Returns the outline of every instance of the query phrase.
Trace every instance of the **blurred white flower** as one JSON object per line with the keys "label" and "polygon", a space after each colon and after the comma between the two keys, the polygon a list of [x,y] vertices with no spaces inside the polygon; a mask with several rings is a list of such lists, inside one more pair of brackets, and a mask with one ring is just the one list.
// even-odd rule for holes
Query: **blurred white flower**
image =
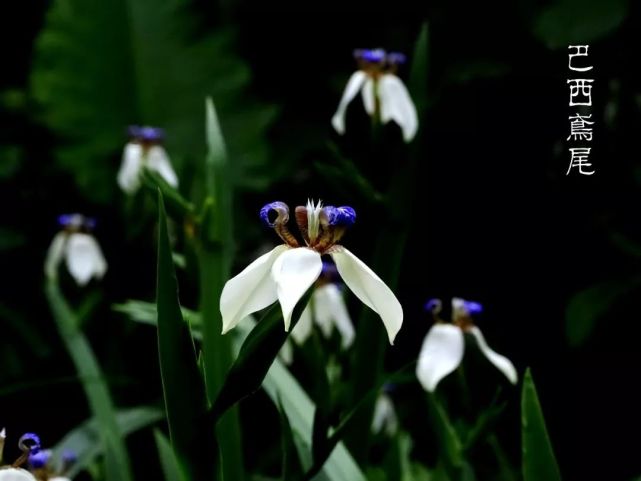
{"label": "blurred white flower", "polygon": [[337,244],[347,228],[355,221],[355,211],[350,207],[324,206],[310,202],[296,208],[296,219],[299,229],[307,247],[302,247],[286,226],[290,211],[285,203],[273,202],[261,208],[261,219],[278,233],[284,243],[258,258],[240,273],[225,284],[220,301],[220,309],[223,320],[223,334],[234,327],[246,316],[262,309],[278,300],[281,305],[286,332],[289,328],[294,308],[301,298],[320,276],[322,269],[321,255],[327,254],[331,256],[341,277],[349,289],[365,304],[379,314],[385,326],[391,344],[402,325],[403,315],[402,307],[392,292],[374,272],[343,246]]}
{"label": "blurred white flower", "polygon": [[59,265],[64,260],[68,270],[78,285],[83,286],[87,284],[91,278],[101,279],[107,271],[107,264],[99,245],[95,239],[90,233],[95,226],[95,221],[78,214],[68,214],[59,217],[59,223],[63,229],[54,238],[49,248],[45,262],[45,274],[52,279],[56,279]]}
{"label": "blurred white flower", "polygon": [[512,384],[516,384],[518,380],[518,374],[510,360],[492,350],[487,344],[484,337],[479,328],[474,325],[472,316],[481,312],[483,308],[480,304],[458,298],[452,298],[452,323],[444,323],[438,316],[441,310],[442,305],[440,300],[434,299],[427,303],[426,308],[434,314],[436,321],[425,337],[419,356],[416,371],[417,378],[427,391],[433,392],[442,378],[454,371],[460,364],[464,355],[465,341],[464,333],[470,334],[475,340],[478,347],[484,356],[498,369],[503,373]]}
{"label": "blurred white flower", "polygon": [[[37,481],[35,477],[28,471],[19,467],[27,460],[31,452],[37,453],[40,448],[40,440],[37,435],[31,433],[27,433],[20,438],[19,445],[22,455],[10,466],[0,466],[0,481]],[[0,432],[0,458],[1,460],[6,434],[4,427]]]}
{"label": "blurred white flower", "polygon": [[338,107],[332,119],[332,124],[335,130],[341,135],[345,133],[345,117],[348,106],[360,91],[365,110],[371,116],[377,118],[383,125],[392,120],[401,128],[405,142],[411,142],[418,130],[418,114],[407,89],[399,77],[395,75],[398,65],[405,62],[405,56],[398,53],[387,53],[381,49],[368,50],[364,49],[353,52],[360,68],[349,78]]}
{"label": "blurred white flower", "polygon": [[323,269],[313,293],[310,302],[302,313],[299,321],[292,330],[292,336],[297,345],[302,345],[312,333],[314,323],[318,325],[324,337],[329,338],[336,327],[341,337],[341,344],[344,349],[350,348],[355,336],[355,331],[341,291],[335,280],[338,275],[336,267],[331,263],[323,262]]}
{"label": "blurred white flower", "polygon": [[28,471],[21,468],[5,467],[0,467],[0,481],[37,481],[35,477]]}
{"label": "blurred white flower", "polygon": [[398,418],[391,397],[385,392],[381,392],[378,397],[375,406],[371,429],[373,434],[377,434],[383,431],[390,437],[394,435],[398,430]]}
{"label": "blurred white flower", "polygon": [[135,193],[140,186],[140,175],[144,167],[156,172],[172,187],[178,187],[178,179],[167,153],[162,145],[164,137],[164,131],[160,128],[132,126],[129,129],[130,140],[124,148],[121,166],[117,176],[117,181],[122,190],[129,194]]}

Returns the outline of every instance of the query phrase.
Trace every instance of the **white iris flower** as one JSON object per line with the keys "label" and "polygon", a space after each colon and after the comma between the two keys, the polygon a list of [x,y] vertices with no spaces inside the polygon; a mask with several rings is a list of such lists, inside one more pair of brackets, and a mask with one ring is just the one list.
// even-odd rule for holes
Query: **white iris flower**
{"label": "white iris flower", "polygon": [[49,248],[45,263],[45,274],[52,279],[56,279],[59,265],[64,260],[68,270],[78,285],[83,286],[87,284],[91,278],[101,279],[107,271],[107,264],[99,245],[95,238],[90,233],[95,225],[95,221],[78,214],[60,215],[59,223],[63,229],[54,238]]}
{"label": "white iris flower", "polygon": [[518,380],[518,374],[511,361],[490,348],[479,328],[473,324],[472,315],[482,312],[482,306],[475,302],[466,301],[459,298],[452,298],[452,323],[444,323],[438,316],[442,307],[441,301],[437,299],[429,301],[425,307],[435,315],[436,322],[425,337],[419,356],[416,371],[417,378],[427,391],[433,392],[442,378],[454,371],[460,364],[463,358],[465,345],[465,333],[470,334],[475,340],[478,347],[484,356],[499,370],[503,373],[512,384],[516,384]]}
{"label": "white iris flower", "polygon": [[258,258],[240,273],[225,284],[220,301],[220,307],[223,323],[223,334],[237,325],[244,317],[268,306],[278,300],[281,306],[286,332],[290,328],[292,313],[299,300],[319,277],[323,266],[321,255],[331,255],[338,272],[349,289],[366,305],[379,314],[384,324],[391,345],[402,324],[403,312],[401,305],[387,285],[368,267],[345,247],[337,244],[347,228],[355,221],[355,211],[350,207],[333,207],[307,201],[307,205],[296,207],[295,214],[297,224],[306,246],[302,248],[297,239],[291,234],[286,225],[289,219],[289,208],[283,202],[275,202],[265,205],[261,210],[260,215],[263,222],[276,231],[284,243]]}
{"label": "white iris flower", "polygon": [[405,142],[411,142],[418,130],[418,114],[407,89],[401,80],[395,74],[399,64],[404,63],[405,56],[398,53],[386,53],[383,49],[366,50],[356,50],[354,53],[360,68],[352,75],[348,81],[338,107],[332,119],[332,124],[335,130],[341,135],[345,133],[345,117],[348,106],[360,91],[365,110],[371,116],[377,119],[383,124],[393,121],[401,128]]}
{"label": "white iris flower", "polygon": [[144,167],[156,172],[172,187],[178,187],[178,178],[171,164],[169,157],[162,144],[164,137],[164,131],[160,128],[131,126],[129,130],[130,140],[124,148],[121,166],[117,176],[117,181],[122,190],[128,194],[134,194],[140,186],[140,176]]}

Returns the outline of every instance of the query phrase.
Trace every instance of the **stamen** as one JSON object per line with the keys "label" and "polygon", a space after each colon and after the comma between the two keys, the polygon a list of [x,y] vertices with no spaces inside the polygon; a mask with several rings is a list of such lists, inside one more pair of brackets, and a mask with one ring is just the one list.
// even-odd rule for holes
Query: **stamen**
{"label": "stamen", "polygon": [[452,322],[460,327],[461,329],[466,330],[474,325],[472,316],[480,314],[482,311],[482,305],[479,303],[471,301],[467,301],[461,298],[452,298]]}
{"label": "stamen", "polygon": [[96,220],[93,218],[86,217],[81,214],[75,213],[73,214],[63,214],[58,217],[58,224],[65,229],[72,232],[77,232],[83,230],[90,232],[95,228],[96,224]]}
{"label": "stamen", "polygon": [[432,298],[427,301],[424,307],[425,311],[431,312],[432,314],[436,316],[437,315],[441,312],[442,308],[442,304],[441,300],[436,298]]}
{"label": "stamen", "polygon": [[19,440],[18,444],[19,448],[23,453],[16,460],[12,465],[13,468],[18,468],[28,459],[30,455],[35,454],[39,452],[41,447],[40,438],[36,434],[30,433],[25,433]]}
{"label": "stamen", "polygon": [[321,213],[323,209],[322,205],[322,201],[318,201],[315,205],[314,201],[308,200],[306,207],[307,213],[307,225],[309,240],[309,245],[313,246],[315,243],[320,231],[320,219]]}
{"label": "stamen", "polygon": [[[289,219],[289,208],[285,203],[278,201],[277,201],[264,205],[260,212],[260,217],[263,223],[267,226],[273,228],[282,240],[291,247],[299,247],[299,244],[295,237],[290,233],[286,225]],[[274,212],[276,216],[274,217]]]}
{"label": "stamen", "polygon": [[386,54],[385,50],[378,48],[380,49],[363,49],[360,58],[368,62],[375,63],[382,62],[385,58]]}
{"label": "stamen", "polygon": [[150,143],[161,143],[165,137],[165,131],[161,128],[146,126],[142,126],[144,127],[140,127],[139,134],[139,140],[143,142]]}

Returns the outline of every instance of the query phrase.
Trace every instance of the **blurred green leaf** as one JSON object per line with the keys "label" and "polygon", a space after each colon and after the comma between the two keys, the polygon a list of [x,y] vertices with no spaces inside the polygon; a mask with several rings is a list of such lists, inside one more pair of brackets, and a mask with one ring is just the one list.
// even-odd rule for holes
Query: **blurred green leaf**
{"label": "blurred green leaf", "polygon": [[[99,424],[95,417],[75,428],[63,437],[53,448],[53,459],[60,459],[65,450],[76,454],[77,460],[70,468],[67,474],[69,478],[73,478],[81,471],[85,469],[103,453]],[[156,423],[164,418],[164,414],[161,409],[149,406],[143,406],[116,411],[115,416],[120,434],[123,438],[134,432]]]}
{"label": "blurred green leaf", "polygon": [[[279,400],[286,411],[293,431],[294,439],[299,451],[299,455],[305,469],[309,469],[312,463],[311,454],[311,437],[315,407],[313,403],[297,381],[277,357],[267,373],[262,386],[277,407]],[[365,481],[365,477],[342,442],[339,442],[323,466],[321,473],[313,481]],[[132,320],[148,324],[155,325],[155,305],[141,301],[133,300],[121,305],[116,306],[120,311],[131,315]],[[256,325],[255,321],[247,318],[229,333],[233,338],[233,345],[236,352],[240,350],[245,339]],[[195,339],[202,339],[197,314],[187,310],[189,318],[195,319],[192,333]]]}
{"label": "blurred green leaf", "polygon": [[0,251],[14,249],[21,246],[26,243],[26,237],[22,234],[14,230],[3,227],[0,227]]}
{"label": "blurred green leaf", "polygon": [[448,471],[457,471],[463,468],[464,461],[463,452],[463,445],[446,412],[436,398],[434,394],[428,392],[427,397],[430,416],[437,437],[439,441],[441,457]]}
{"label": "blurred green leaf", "polygon": [[614,304],[631,291],[641,285],[641,277],[627,280],[611,280],[590,287],[574,295],[568,303],[565,314],[566,336],[571,346],[576,347],[584,343],[593,331],[597,321],[606,315],[612,308]]}
{"label": "blurred green leaf", "polygon": [[278,406],[281,423],[281,427],[282,449],[283,453],[282,458],[282,481],[298,481],[302,479],[303,471],[298,455],[293,433],[286,412],[279,399]]}
{"label": "blurred green leaf", "polygon": [[234,158],[236,180],[263,187],[270,174],[265,164],[268,153],[263,137],[265,130],[275,118],[275,109],[252,101],[246,94],[251,70],[234,52],[235,39],[232,30],[220,28],[203,36],[193,2],[189,0],[61,0],[52,3],[46,16],[44,28],[35,43],[31,81],[32,93],[42,107],[43,121],[62,139],[56,154],[60,164],[72,174],[86,195],[93,200],[108,202],[115,191],[115,176],[127,125],[136,123],[160,126],[167,130],[166,146],[172,160],[200,158],[204,153],[202,101],[210,94],[218,99],[218,108],[226,126],[230,152]]}
{"label": "blurred green leaf", "polygon": [[543,9],[536,19],[533,27],[535,35],[551,49],[566,49],[570,45],[585,45],[605,37],[621,25],[628,13],[628,0],[560,0]]}
{"label": "blurred green leaf", "polygon": [[97,360],[88,341],[80,330],[78,319],[67,303],[55,279],[48,279],[45,286],[45,293],[61,337],[81,379],[83,387],[93,415],[96,419],[104,448],[105,458],[105,477],[107,481],[132,481],[129,459],[125,444],[117,424],[114,407],[107,384],[103,376]]}
{"label": "blurred green leaf", "polygon": [[167,228],[167,221],[162,194],[158,190],[159,220],[158,247],[157,307],[158,320],[157,325],[160,367],[168,422],[171,441],[183,473],[189,473],[189,478],[195,480],[215,479],[217,463],[212,460],[218,449],[214,432],[214,424],[207,426],[198,422],[207,407],[205,390],[199,370],[188,326],[183,320],[178,297],[178,289]]}
{"label": "blurred green leaf", "polygon": [[530,369],[527,368],[523,382],[521,404],[522,430],[522,469],[524,481],[560,481],[561,477],[548,434],[540,404]]}
{"label": "blurred green leaf", "polygon": [[159,430],[155,429],[154,434],[158,455],[164,476],[165,481],[188,481],[189,478],[184,475],[170,443],[169,441]]}
{"label": "blurred green leaf", "polygon": [[[277,356],[289,333],[283,329],[282,312],[279,304],[274,304],[251,331],[244,341],[236,359],[227,375],[221,390],[213,405],[210,414],[212,419],[217,420],[231,407],[245,397],[253,393],[259,389],[270,367]],[[295,327],[304,308],[311,298],[312,288],[310,288],[297,304],[293,313],[290,331]]]}
{"label": "blurred green leaf", "polygon": [[[0,145],[0,180],[3,180],[12,177],[18,170],[22,161],[22,152],[20,147],[12,145]],[[2,238],[2,234],[0,234],[0,243]]]}
{"label": "blurred green leaf", "polygon": [[426,22],[422,26],[415,44],[413,54],[409,79],[409,88],[420,118],[428,105],[428,78],[429,56],[429,28]]}
{"label": "blurred green leaf", "polygon": [[167,209],[170,214],[178,220],[183,220],[185,216],[195,211],[195,206],[183,197],[180,194],[175,188],[170,185],[157,173],[148,169],[144,169],[141,176],[142,183],[155,194],[159,190],[161,191],[166,204]]}

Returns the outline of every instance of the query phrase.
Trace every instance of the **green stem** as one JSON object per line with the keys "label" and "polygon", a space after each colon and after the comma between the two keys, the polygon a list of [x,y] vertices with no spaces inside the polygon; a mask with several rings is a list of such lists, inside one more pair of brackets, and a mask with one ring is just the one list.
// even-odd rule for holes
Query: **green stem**
{"label": "green stem", "polygon": [[496,435],[492,433],[487,436],[487,441],[491,448],[497,460],[499,466],[500,476],[504,481],[518,481],[513,471],[512,467],[506,454],[500,444]]}
{"label": "green stem", "polygon": [[78,318],[67,303],[56,281],[48,278],[45,288],[45,293],[62,339],[80,377],[91,410],[100,428],[99,430],[105,450],[105,477],[107,481],[129,481],[133,479],[126,447],[115,417],[115,409],[106,383],[96,358],[87,340],[79,328]]}

